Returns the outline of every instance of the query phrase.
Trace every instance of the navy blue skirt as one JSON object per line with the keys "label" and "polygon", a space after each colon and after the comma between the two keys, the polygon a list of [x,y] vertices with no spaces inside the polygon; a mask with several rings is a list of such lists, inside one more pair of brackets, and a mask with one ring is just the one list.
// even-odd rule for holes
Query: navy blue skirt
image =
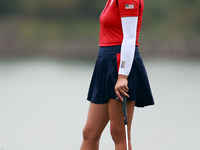
{"label": "navy blue skirt", "polygon": [[[87,100],[88,100],[93,103],[98,104],[102,104],[107,103],[111,99],[116,99],[116,94],[114,88],[118,78],[118,68],[120,60],[120,56],[121,44],[116,46],[100,47],[94,70],[89,89]],[[128,77],[128,85],[129,89],[128,93],[130,97],[126,99],[135,101],[135,106],[139,107],[143,107],[154,104],[153,96],[152,95],[150,86],[145,68],[137,46],[135,48],[135,54],[134,59],[130,73]]]}

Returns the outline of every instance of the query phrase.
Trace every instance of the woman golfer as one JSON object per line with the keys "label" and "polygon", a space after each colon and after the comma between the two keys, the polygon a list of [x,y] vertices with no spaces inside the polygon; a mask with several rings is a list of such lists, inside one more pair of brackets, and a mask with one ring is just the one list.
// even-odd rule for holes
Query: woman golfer
{"label": "woman golfer", "polygon": [[100,16],[100,33],[98,57],[95,66],[88,94],[88,99],[91,103],[90,104],[87,121],[83,131],[83,140],[80,150],[98,150],[99,146],[99,140],[102,132],[109,121],[110,121],[110,130],[115,146],[115,150],[126,150],[126,144],[125,131],[123,119],[122,104],[123,99],[122,99],[121,95],[127,96],[127,107],[128,129],[128,140],[129,150],[132,150],[131,143],[131,124],[135,105],[138,107],[143,107],[154,104],[148,79],[138,48],[139,44],[138,42],[140,30],[142,22],[142,17],[144,8],[144,4],[143,0],[107,0],[106,5]]}

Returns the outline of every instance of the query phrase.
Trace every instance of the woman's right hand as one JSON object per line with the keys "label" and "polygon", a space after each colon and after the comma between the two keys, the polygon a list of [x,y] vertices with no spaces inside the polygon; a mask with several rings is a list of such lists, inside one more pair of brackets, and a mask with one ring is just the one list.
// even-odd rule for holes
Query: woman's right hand
{"label": "woman's right hand", "polygon": [[122,75],[118,75],[118,79],[116,84],[115,87],[115,92],[118,98],[118,100],[123,101],[123,99],[121,95],[123,95],[127,97],[129,97],[129,95],[127,93],[129,89],[128,86],[128,79],[127,81],[128,76]]}

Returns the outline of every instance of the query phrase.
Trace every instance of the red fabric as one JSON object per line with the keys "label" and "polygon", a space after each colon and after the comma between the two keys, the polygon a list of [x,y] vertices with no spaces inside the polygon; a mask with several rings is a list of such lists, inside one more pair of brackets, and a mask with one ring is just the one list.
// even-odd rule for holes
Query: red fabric
{"label": "red fabric", "polygon": [[116,54],[117,60],[117,67],[119,73],[119,71],[120,59],[120,55],[121,57],[120,53],[118,53]]}
{"label": "red fabric", "polygon": [[100,16],[100,31],[99,46],[108,46],[121,45],[123,38],[123,34],[121,22],[121,17],[124,17],[137,16],[138,18],[137,32],[136,39],[136,45],[139,46],[139,41],[138,43],[139,37],[139,35],[142,22],[142,17],[144,8],[144,4],[143,0],[141,0],[141,8],[140,5],[140,0],[118,0],[118,5],[117,7],[116,0],[108,0],[105,7]]}

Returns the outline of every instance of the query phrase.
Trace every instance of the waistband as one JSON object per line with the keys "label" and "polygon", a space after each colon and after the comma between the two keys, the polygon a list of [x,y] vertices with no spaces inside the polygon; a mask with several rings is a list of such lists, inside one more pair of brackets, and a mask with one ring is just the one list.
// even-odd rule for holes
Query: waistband
{"label": "waistband", "polygon": [[108,55],[112,54],[116,54],[121,52],[121,45],[115,45],[117,46],[112,46],[100,47],[99,49],[98,56]]}
{"label": "waistband", "polygon": [[[112,46],[100,47],[99,49],[98,56],[101,56],[114,54],[121,53],[121,45],[115,45],[117,46]],[[138,46],[135,46],[135,52],[138,52]]]}

